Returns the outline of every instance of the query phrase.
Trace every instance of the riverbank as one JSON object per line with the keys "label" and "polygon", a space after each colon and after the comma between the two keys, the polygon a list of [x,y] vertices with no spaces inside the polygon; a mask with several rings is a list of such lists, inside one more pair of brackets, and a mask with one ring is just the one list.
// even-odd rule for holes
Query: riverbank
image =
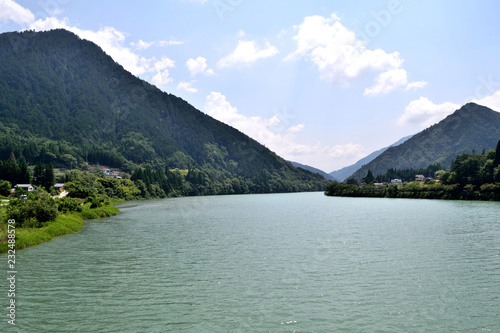
{"label": "riverbank", "polygon": [[[82,210],[82,212],[70,212],[59,215],[53,222],[48,222],[46,226],[39,228],[15,228],[15,249],[22,249],[49,241],[55,237],[80,231],[83,229],[83,225],[86,220],[109,217],[117,215],[120,211],[113,206],[124,201],[122,200],[113,202],[113,205],[109,205],[96,208],[87,208]],[[0,229],[0,253],[6,252],[10,249],[8,241],[8,236],[7,229]]]}
{"label": "riverbank", "polygon": [[355,197],[401,198],[424,199],[466,200],[495,201],[500,201],[500,183],[476,185],[468,184],[467,185],[453,184],[445,185],[441,183],[436,183],[427,185],[421,183],[413,182],[405,185],[385,185],[381,186],[369,185],[359,186],[351,184],[337,183],[333,183],[328,186],[325,195],[330,196]]}

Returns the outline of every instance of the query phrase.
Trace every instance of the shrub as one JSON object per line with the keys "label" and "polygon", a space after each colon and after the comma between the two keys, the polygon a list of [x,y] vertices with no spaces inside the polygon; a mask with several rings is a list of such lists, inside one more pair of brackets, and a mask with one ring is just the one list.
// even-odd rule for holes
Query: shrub
{"label": "shrub", "polygon": [[22,199],[12,199],[7,208],[6,219],[16,219],[16,227],[34,227],[38,228],[43,226],[45,222],[52,221],[58,216],[57,206],[54,199],[50,195],[46,194]]}
{"label": "shrub", "polygon": [[80,203],[77,199],[73,198],[66,197],[59,199],[56,200],[58,208],[58,211],[62,212],[66,212],[73,211],[80,212],[82,211],[82,207]]}

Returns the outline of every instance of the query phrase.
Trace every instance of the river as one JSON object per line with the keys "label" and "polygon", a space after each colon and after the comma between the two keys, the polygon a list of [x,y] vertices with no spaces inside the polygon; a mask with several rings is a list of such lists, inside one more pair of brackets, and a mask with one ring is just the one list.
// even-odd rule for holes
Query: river
{"label": "river", "polygon": [[[500,332],[500,203],[428,200],[326,197],[322,193],[277,194],[194,197],[124,203],[120,206],[121,214],[111,218],[85,222],[84,229],[77,233],[60,237],[46,243],[16,252],[16,326],[8,325],[8,281],[3,277],[0,286],[3,313],[0,332],[15,332]],[[0,264],[7,278],[7,253],[0,256]]]}

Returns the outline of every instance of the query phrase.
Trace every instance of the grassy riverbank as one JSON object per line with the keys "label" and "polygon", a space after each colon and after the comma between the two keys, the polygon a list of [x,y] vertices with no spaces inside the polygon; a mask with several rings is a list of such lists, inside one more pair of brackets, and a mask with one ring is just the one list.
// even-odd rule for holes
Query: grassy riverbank
{"label": "grassy riverbank", "polygon": [[[48,241],[55,237],[76,232],[83,229],[83,224],[85,220],[101,218],[117,215],[120,211],[112,205],[109,205],[96,208],[85,208],[80,212],[69,212],[64,214],[60,214],[55,220],[40,228],[16,228],[16,236],[15,249],[21,249]],[[0,228],[0,253],[8,252],[9,248],[8,239],[7,226],[1,223]],[[116,204],[123,202],[123,200],[112,202]],[[5,211],[0,211],[1,215]]]}

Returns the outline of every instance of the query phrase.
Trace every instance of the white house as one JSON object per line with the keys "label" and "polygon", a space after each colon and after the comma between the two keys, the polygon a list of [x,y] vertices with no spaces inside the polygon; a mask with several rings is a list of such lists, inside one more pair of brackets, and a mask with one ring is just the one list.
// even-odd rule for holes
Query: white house
{"label": "white house", "polygon": [[24,190],[30,192],[34,190],[34,187],[30,184],[16,184],[14,188],[13,189],[12,188],[10,193],[14,193],[16,192],[16,188],[19,188]]}
{"label": "white house", "polygon": [[64,185],[64,183],[57,183],[52,186],[56,189],[54,190],[61,191],[63,189]]}

